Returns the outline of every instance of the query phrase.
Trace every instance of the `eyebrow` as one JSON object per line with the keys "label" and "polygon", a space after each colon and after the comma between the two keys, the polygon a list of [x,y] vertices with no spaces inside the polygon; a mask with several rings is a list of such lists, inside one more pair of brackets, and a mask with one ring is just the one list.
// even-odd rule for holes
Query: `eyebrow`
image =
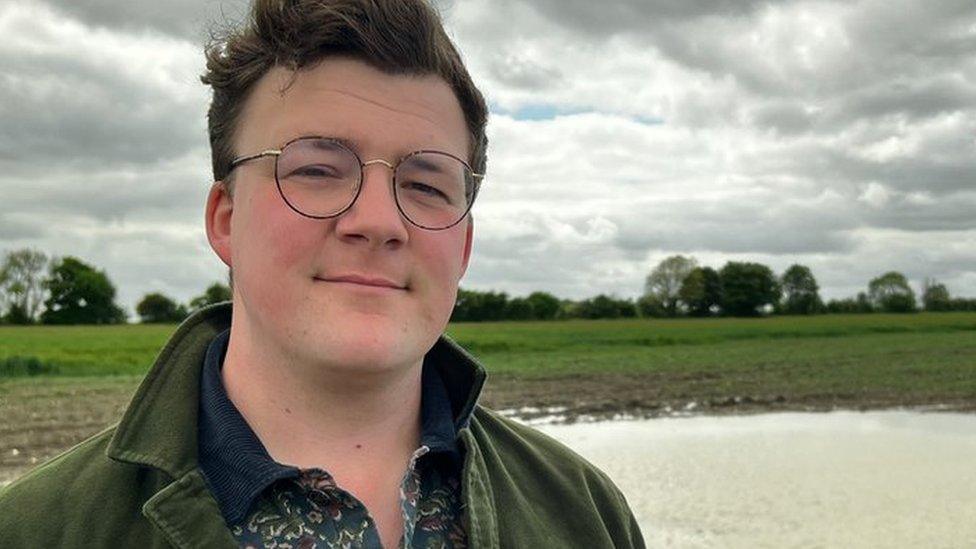
{"label": "eyebrow", "polygon": [[[362,149],[361,142],[353,138],[348,138],[336,136],[310,133],[302,135],[291,140],[316,138],[330,140],[338,143],[353,151],[359,157],[361,161],[367,161],[370,159],[363,159],[361,151]],[[437,173],[444,173],[443,168],[436,164],[420,158],[413,161],[421,168]],[[406,152],[395,159],[397,163],[412,154],[419,152],[442,152],[431,149],[417,148]]]}
{"label": "eyebrow", "polygon": [[335,142],[353,151],[358,155],[360,154],[361,147],[359,142],[354,139],[320,134],[306,134],[298,137],[292,140],[305,139],[322,139]]}
{"label": "eyebrow", "polygon": [[429,161],[417,156],[411,156],[411,162],[415,164],[420,168],[437,173],[444,173],[444,169],[439,165],[435,163]]}

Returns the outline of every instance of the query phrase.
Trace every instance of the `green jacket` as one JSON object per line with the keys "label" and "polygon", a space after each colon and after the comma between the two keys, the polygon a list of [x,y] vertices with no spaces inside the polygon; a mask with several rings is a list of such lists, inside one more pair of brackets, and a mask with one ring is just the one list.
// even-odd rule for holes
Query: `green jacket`
{"label": "green jacket", "polygon": [[[98,434],[39,467],[0,491],[0,547],[45,547],[231,548],[236,546],[197,464],[197,415],[200,373],[208,343],[230,324],[230,305],[221,305],[202,310],[182,324],[163,349],[118,424]],[[440,371],[460,417],[474,409],[469,425],[458,431],[465,454],[462,483],[469,543],[472,548],[517,547],[644,547],[640,531],[621,493],[603,473],[548,436],[477,406],[477,397],[486,375],[483,368],[445,337],[431,352],[451,352],[455,363]]]}

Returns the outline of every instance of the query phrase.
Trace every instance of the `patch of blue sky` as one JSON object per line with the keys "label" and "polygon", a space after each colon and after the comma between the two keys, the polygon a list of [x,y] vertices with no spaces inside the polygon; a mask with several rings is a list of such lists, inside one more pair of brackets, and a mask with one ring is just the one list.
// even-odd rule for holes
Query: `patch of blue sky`
{"label": "patch of blue sky", "polygon": [[[491,112],[512,117],[516,120],[525,121],[536,121],[551,120],[561,116],[600,112],[594,109],[560,107],[552,104],[527,104],[514,109],[503,108],[492,102],[489,106]],[[664,123],[664,118],[645,116],[629,116],[632,121],[647,125],[658,125]]]}
{"label": "patch of blue sky", "polygon": [[562,107],[550,104],[528,104],[520,107],[514,110],[506,111],[500,108],[496,111],[510,116],[517,120],[537,121],[544,120],[550,120],[559,116],[563,116],[577,114],[581,114],[595,111],[586,109],[574,109]]}
{"label": "patch of blue sky", "polygon": [[646,125],[661,125],[665,123],[664,119],[660,117],[644,116],[634,116],[630,118],[639,123]]}

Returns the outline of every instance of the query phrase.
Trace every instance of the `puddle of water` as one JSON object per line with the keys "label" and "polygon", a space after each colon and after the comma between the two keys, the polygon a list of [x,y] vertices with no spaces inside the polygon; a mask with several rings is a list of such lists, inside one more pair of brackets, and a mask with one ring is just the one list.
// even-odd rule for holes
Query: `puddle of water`
{"label": "puddle of water", "polygon": [[623,491],[635,513],[649,547],[909,547],[976,548],[976,415],[906,411],[876,412],[786,413],[749,416],[697,417],[536,426],[568,445],[609,474]]}

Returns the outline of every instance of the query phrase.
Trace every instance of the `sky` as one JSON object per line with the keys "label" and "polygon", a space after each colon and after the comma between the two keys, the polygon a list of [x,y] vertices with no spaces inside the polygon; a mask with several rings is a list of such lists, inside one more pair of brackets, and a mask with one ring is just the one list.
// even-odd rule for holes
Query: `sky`
{"label": "sky", "polygon": [[[488,172],[475,208],[476,230],[473,257],[462,287],[524,295],[539,289],[573,300],[603,293],[636,298],[650,269],[667,256],[683,253],[717,269],[729,261],[760,261],[779,273],[795,262],[810,266],[826,299],[854,296],[874,277],[891,270],[903,271],[918,291],[927,276],[944,283],[953,295],[976,297],[976,4],[971,0],[780,2],[733,1],[437,0],[446,26],[490,105]],[[119,289],[119,302],[131,310],[142,295],[157,290],[184,302],[227,274],[204,238],[203,208],[211,180],[205,116],[210,94],[198,79],[203,70],[202,49],[211,28],[241,20],[247,3],[236,0],[0,0],[0,251],[33,247],[55,256],[74,255],[105,270]]]}

